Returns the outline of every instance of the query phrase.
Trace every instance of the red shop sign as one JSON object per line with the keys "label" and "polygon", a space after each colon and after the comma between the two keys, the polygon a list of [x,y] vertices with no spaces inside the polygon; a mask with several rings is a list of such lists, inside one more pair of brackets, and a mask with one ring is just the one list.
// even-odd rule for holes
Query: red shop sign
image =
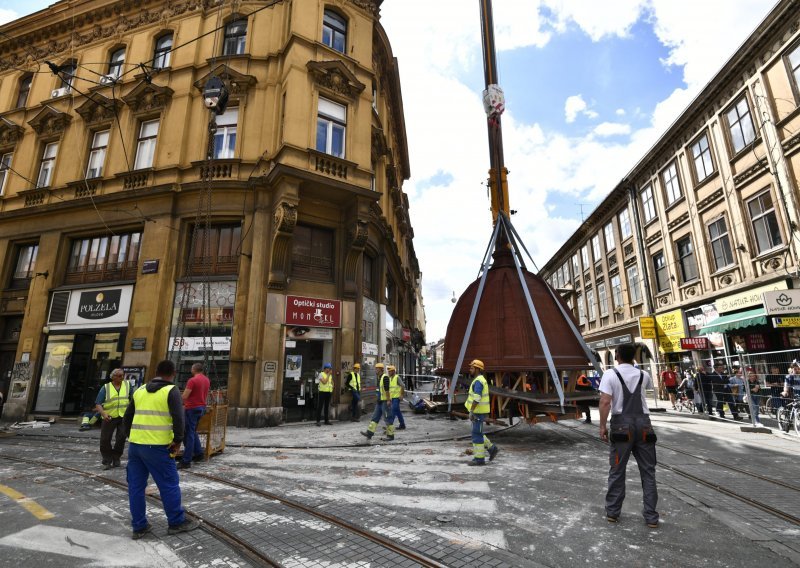
{"label": "red shop sign", "polygon": [[709,350],[709,343],[707,337],[696,337],[694,338],[681,338],[681,349],[686,350]]}
{"label": "red shop sign", "polygon": [[286,296],[286,304],[285,321],[286,325],[337,328],[341,326],[341,304],[340,300],[334,300],[293,296]]}

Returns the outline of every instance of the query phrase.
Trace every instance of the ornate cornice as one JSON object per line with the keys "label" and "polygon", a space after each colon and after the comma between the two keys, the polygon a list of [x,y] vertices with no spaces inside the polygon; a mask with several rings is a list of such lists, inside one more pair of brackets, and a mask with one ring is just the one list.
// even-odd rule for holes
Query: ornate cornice
{"label": "ornate cornice", "polygon": [[0,147],[5,147],[14,146],[20,140],[24,133],[24,128],[5,118],[0,118]]}
{"label": "ornate cornice", "polygon": [[698,211],[702,211],[708,208],[723,198],[723,191],[721,187],[697,203],[697,207]]}
{"label": "ornate cornice", "polygon": [[39,136],[61,135],[72,120],[72,116],[67,113],[59,111],[48,105],[44,105],[41,111],[35,116],[28,123]]}
{"label": "ornate cornice", "polygon": [[767,162],[766,158],[762,158],[755,164],[734,177],[733,181],[735,186],[743,185],[743,184],[767,169]]}
{"label": "ornate cornice", "polygon": [[217,76],[225,85],[231,97],[239,97],[245,94],[251,87],[257,83],[256,77],[238,72],[225,64],[221,64],[193,83],[195,88],[202,92],[206,83],[211,76]]}
{"label": "ornate cornice", "polygon": [[157,110],[162,110],[171,98],[173,93],[172,89],[168,87],[163,87],[146,81],[142,81],[126,95],[122,99],[131,109],[135,113],[142,113]]}
{"label": "ornate cornice", "polygon": [[274,227],[276,232],[293,233],[295,227],[297,222],[298,214],[296,206],[287,202],[280,202],[276,208],[274,215],[275,223]]}
{"label": "ornate cornice", "polygon": [[314,61],[309,61],[306,66],[317,84],[321,87],[348,98],[354,99],[364,90],[366,86],[360,82],[352,72],[347,68],[343,62],[337,60],[320,62]]}
{"label": "ornate cornice", "polygon": [[123,103],[117,99],[111,100],[98,93],[95,93],[75,110],[89,126],[113,121],[116,115]]}

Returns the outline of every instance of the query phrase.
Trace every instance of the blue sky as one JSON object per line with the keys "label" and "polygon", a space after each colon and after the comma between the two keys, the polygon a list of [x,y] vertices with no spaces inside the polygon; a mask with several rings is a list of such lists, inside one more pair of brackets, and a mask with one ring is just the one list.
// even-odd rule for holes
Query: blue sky
{"label": "blue sky", "polygon": [[[505,156],[508,169],[511,207],[519,211],[513,221],[538,264],[543,264],[581,224],[581,203],[586,216],[634,165],[774,6],[769,0],[493,0],[500,83],[506,94],[506,112],[503,117]],[[489,160],[481,95],[483,84],[478,0],[384,0],[381,17],[400,67],[412,177],[403,187],[409,195],[416,250],[422,271],[428,342],[443,337],[453,306],[449,298],[460,293],[475,277],[492,228],[485,185]],[[0,0],[0,23],[49,6],[49,2]]]}

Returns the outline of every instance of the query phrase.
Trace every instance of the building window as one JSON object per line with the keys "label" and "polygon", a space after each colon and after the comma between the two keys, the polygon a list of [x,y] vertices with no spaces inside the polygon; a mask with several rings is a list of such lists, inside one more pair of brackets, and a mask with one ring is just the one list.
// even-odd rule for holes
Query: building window
{"label": "building window", "polygon": [[132,279],[136,278],[141,237],[139,232],[108,236],[102,236],[73,240],[70,257],[65,279],[65,284],[72,284]]}
{"label": "building window", "polygon": [[753,232],[759,254],[767,251],[782,245],[782,238],[770,192],[766,191],[747,202],[748,210],[750,215]]}
{"label": "building window", "polygon": [[663,292],[669,290],[669,275],[667,269],[665,257],[663,252],[660,252],[652,256],[653,265],[655,270],[656,278],[657,292]]}
{"label": "building window", "polygon": [[674,160],[661,174],[663,183],[666,191],[668,205],[675,203],[682,195],[681,188],[677,172],[677,166]]}
{"label": "building window", "polygon": [[322,43],[342,53],[346,53],[346,45],[347,23],[345,19],[337,13],[327,8],[324,12],[322,39]]}
{"label": "building window", "polygon": [[373,110],[377,113],[379,112],[378,105],[378,88],[377,84],[374,80],[372,83],[372,106]]}
{"label": "building window", "polygon": [[615,242],[613,228],[613,222],[606,224],[604,230],[605,244],[606,248],[606,252],[609,252],[615,248]]}
{"label": "building window", "polygon": [[592,244],[593,257],[593,261],[596,263],[600,261],[601,257],[600,237],[599,234],[593,237],[591,242]]}
{"label": "building window", "polygon": [[576,301],[578,309],[578,320],[580,325],[585,325],[587,320],[586,319],[586,308],[583,299],[582,295],[576,295]]}
{"label": "building window", "polygon": [[615,308],[623,306],[623,298],[621,282],[621,278],[618,273],[611,278],[611,285],[613,304]]}
{"label": "building window", "polygon": [[707,177],[713,173],[714,169],[713,161],[707,135],[703,134],[691,147],[695,173],[697,183],[704,181]]}
{"label": "building window", "polygon": [[580,270],[579,257],[577,253],[572,256],[572,269],[573,277],[576,281],[577,280],[580,273]]}
{"label": "building window", "polygon": [[600,308],[600,315],[604,316],[608,315],[608,300],[606,288],[606,283],[602,282],[597,284],[597,289],[598,297]]}
{"label": "building window", "polygon": [[233,158],[235,150],[238,118],[238,108],[234,107],[226,110],[224,114],[218,116],[216,120],[217,124],[217,129],[214,138],[214,157],[217,159],[224,159]]}
{"label": "building window", "polygon": [[316,136],[316,149],[321,152],[327,153],[337,157],[343,158],[345,154],[345,140],[347,107],[320,97],[318,107],[317,129]]}
{"label": "building window", "polygon": [[797,45],[787,57],[786,61],[793,79],[796,90],[800,93],[800,45]]}
{"label": "building window", "polygon": [[621,238],[623,241],[628,238],[632,235],[632,229],[630,221],[629,209],[625,208],[619,213],[618,218],[620,226]]}
{"label": "building window", "polygon": [[135,170],[153,167],[154,161],[155,149],[159,126],[159,119],[141,122],[137,145],[137,149],[134,167]]}
{"label": "building window", "polygon": [[726,114],[730,135],[734,153],[738,153],[755,139],[755,132],[752,118],[746,96],[742,96]]}
{"label": "building window", "polygon": [[46,145],[44,149],[40,166],[39,175],[37,181],[37,187],[49,187],[52,181],[53,173],[58,147],[58,143],[54,142]]}
{"label": "building window", "polygon": [[588,270],[590,266],[588,245],[584,245],[581,249],[581,253],[582,265],[584,270]]}
{"label": "building window", "polygon": [[587,302],[588,310],[588,317],[589,321],[593,321],[596,319],[596,315],[594,299],[594,289],[589,289],[586,293]]}
{"label": "building window", "polygon": [[374,262],[372,258],[366,254],[363,255],[362,276],[362,291],[363,295],[374,300],[375,299],[374,286]]}
{"label": "building window", "polygon": [[111,53],[108,69],[108,76],[109,76],[115,79],[119,79],[123,72],[123,66],[126,52],[125,48],[120,48]]}
{"label": "building window", "polygon": [[648,185],[641,193],[643,212],[645,223],[647,223],[654,219],[656,215],[654,198],[652,185]]}
{"label": "building window", "polygon": [[10,284],[10,288],[14,289],[27,288],[30,282],[33,277],[38,253],[38,244],[29,244],[19,246],[17,252],[17,260],[14,272]]}
{"label": "building window", "polygon": [[33,78],[32,74],[26,74],[20,78],[18,91],[16,108],[24,108],[27,104]]}
{"label": "building window", "polygon": [[642,296],[641,285],[639,280],[638,269],[637,265],[634,265],[627,268],[627,272],[628,286],[630,301],[632,305],[639,304],[642,300]]}
{"label": "building window", "polygon": [[206,230],[202,228],[193,229],[192,234],[193,240],[186,269],[186,276],[195,276],[207,274],[216,275],[230,275],[238,273],[239,260],[239,254],[241,247],[241,224],[228,224],[211,226]]}
{"label": "building window", "polygon": [[247,19],[241,19],[229,23],[225,28],[223,51],[223,55],[240,55],[245,53],[245,44],[247,29]]}
{"label": "building window", "polygon": [[5,187],[7,182],[10,177],[10,169],[12,161],[13,153],[8,153],[0,155],[0,196],[5,195]]}
{"label": "building window", "polygon": [[708,229],[715,271],[719,270],[725,267],[732,265],[734,261],[726,222],[724,217],[708,225]]}
{"label": "building window", "polygon": [[153,69],[157,70],[167,68],[170,66],[171,54],[173,43],[173,35],[171,32],[160,37],[156,41],[153,58]]}
{"label": "building window", "polygon": [[686,238],[681,239],[676,242],[678,258],[682,281],[684,283],[694,280],[698,278],[698,270],[691,239],[688,235]]}
{"label": "building window", "polygon": [[71,63],[62,67],[58,75],[60,79],[60,87],[66,90],[66,94],[67,93],[71,92],[74,80],[77,70],[76,64]]}
{"label": "building window", "polygon": [[316,227],[298,225],[294,231],[292,247],[292,273],[295,277],[308,279],[329,281],[333,279],[334,251],[334,231]]}
{"label": "building window", "polygon": [[86,178],[89,179],[102,177],[104,162],[106,155],[109,138],[109,130],[94,133],[87,167]]}

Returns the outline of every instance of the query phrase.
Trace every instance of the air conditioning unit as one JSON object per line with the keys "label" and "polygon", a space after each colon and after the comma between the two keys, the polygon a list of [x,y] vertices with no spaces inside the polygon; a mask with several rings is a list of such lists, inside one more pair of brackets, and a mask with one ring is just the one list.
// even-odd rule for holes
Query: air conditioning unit
{"label": "air conditioning unit", "polygon": [[55,89],[51,91],[51,98],[56,98],[68,95],[70,91],[71,90],[67,87],[60,87],[62,88]]}
{"label": "air conditioning unit", "polygon": [[103,75],[101,76],[99,81],[101,85],[108,85],[116,83],[117,79],[116,75],[110,74],[106,74],[108,75]]}

